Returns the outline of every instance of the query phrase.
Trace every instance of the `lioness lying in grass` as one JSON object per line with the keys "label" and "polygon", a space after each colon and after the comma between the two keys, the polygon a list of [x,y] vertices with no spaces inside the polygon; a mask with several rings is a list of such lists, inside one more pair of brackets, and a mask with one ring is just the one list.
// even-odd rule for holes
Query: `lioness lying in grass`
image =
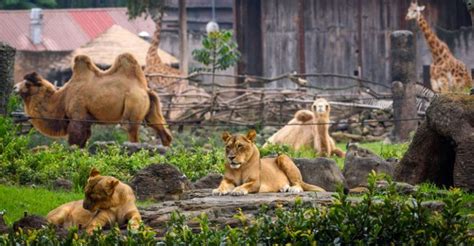
{"label": "lioness lying in grass", "polygon": [[300,171],[289,157],[285,155],[280,155],[275,158],[266,158],[260,159],[260,153],[254,142],[256,135],[255,130],[250,130],[246,136],[242,135],[232,135],[227,132],[223,133],[222,138],[226,144],[226,157],[228,161],[225,165],[225,174],[218,188],[212,191],[213,195],[245,195],[249,193],[266,192],[289,192],[316,191],[320,192],[325,190],[317,186],[305,183],[302,179]]}
{"label": "lioness lying in grass", "polygon": [[135,204],[135,196],[130,186],[121,182],[116,178],[108,176],[101,176],[99,172],[94,168],[90,173],[85,189],[85,199],[64,204],[48,213],[47,219],[50,223],[67,227],[76,226],[84,228],[89,234],[97,227],[101,227],[108,224],[112,226],[116,223],[122,225],[130,221],[131,228],[138,229],[141,217]]}

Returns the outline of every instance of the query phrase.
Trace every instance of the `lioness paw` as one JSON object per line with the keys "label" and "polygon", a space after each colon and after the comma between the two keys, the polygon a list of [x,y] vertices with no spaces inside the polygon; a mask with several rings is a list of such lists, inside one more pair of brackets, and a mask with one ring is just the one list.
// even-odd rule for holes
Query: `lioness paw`
{"label": "lioness paw", "polygon": [[240,196],[248,194],[248,191],[244,189],[240,188],[235,188],[231,193],[231,195],[236,196]]}
{"label": "lioness paw", "polygon": [[288,191],[290,187],[288,184],[284,186],[279,189],[279,192],[288,192]]}
{"label": "lioness paw", "polygon": [[303,188],[302,187],[298,185],[293,185],[295,186],[292,186],[288,188],[288,192],[293,193],[298,193],[303,192]]}
{"label": "lioness paw", "polygon": [[228,191],[222,191],[219,189],[213,189],[212,191],[212,195],[217,196],[227,195],[228,193]]}

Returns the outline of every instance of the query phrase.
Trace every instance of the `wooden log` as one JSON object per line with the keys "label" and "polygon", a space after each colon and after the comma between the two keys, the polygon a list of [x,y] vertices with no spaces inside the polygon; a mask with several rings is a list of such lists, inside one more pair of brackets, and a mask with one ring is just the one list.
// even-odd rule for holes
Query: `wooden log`
{"label": "wooden log", "polygon": [[416,44],[414,38],[413,33],[409,31],[396,31],[391,34],[391,73],[393,100],[393,105],[395,125],[393,135],[393,140],[397,142],[407,141],[409,138],[409,134],[416,129],[417,124],[417,120],[409,120],[417,118],[416,99]]}
{"label": "wooden log", "polygon": [[15,56],[16,50],[12,47],[5,43],[0,42],[0,99],[0,115],[5,115],[8,113],[7,110],[9,95],[11,94],[14,82],[13,76],[14,70],[14,66]]}

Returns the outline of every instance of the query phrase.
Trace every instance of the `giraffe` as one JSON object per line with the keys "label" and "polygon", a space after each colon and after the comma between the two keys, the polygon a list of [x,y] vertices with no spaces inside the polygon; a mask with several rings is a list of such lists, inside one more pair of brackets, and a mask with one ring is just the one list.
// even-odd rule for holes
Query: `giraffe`
{"label": "giraffe", "polygon": [[448,47],[443,41],[441,41],[431,29],[421,12],[425,9],[425,6],[418,6],[417,2],[412,2],[409,8],[406,16],[406,20],[411,20],[415,19],[424,35],[432,55],[432,63],[430,69],[430,73],[432,89],[438,93],[444,93],[456,91],[462,91],[466,88],[471,86],[472,82],[472,78],[470,73],[465,64],[453,56]]}
{"label": "giraffe", "polygon": [[[176,78],[171,78],[155,76],[153,77],[147,77],[149,87],[154,90],[168,93],[173,95],[170,103],[175,104],[185,104],[189,107],[196,105],[202,105],[209,96],[204,89],[189,85],[187,80],[180,80]],[[162,12],[156,21],[156,28],[151,41],[150,46],[147,52],[145,68],[144,69],[145,74],[160,73],[169,75],[180,76],[181,74],[179,70],[171,67],[163,63],[158,53],[161,34],[161,25],[163,14]],[[174,120],[179,119],[182,117],[187,117],[189,111],[190,114],[196,110],[184,108],[174,107],[167,111],[167,117]]]}
{"label": "giraffe", "polygon": [[[177,76],[181,75],[179,70],[171,67],[163,63],[158,53],[159,46],[161,34],[162,13],[159,18],[156,22],[156,28],[151,40],[149,49],[148,49],[146,57],[146,62],[144,70],[145,74],[158,73]],[[159,88],[164,89],[167,91],[174,92],[178,89],[182,83],[175,78],[170,78],[154,76],[155,77],[148,77],[148,81],[151,88],[155,89]]]}

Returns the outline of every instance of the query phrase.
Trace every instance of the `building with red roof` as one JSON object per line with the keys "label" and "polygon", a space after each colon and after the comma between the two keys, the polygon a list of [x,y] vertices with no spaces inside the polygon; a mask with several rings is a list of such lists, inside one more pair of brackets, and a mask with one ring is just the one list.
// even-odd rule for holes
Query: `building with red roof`
{"label": "building with red roof", "polygon": [[97,9],[63,9],[2,10],[0,12],[0,41],[8,44],[17,50],[15,65],[15,81],[20,80],[24,74],[32,71],[36,71],[46,77],[53,66],[69,55],[73,51],[90,42],[110,28],[114,25],[118,25],[132,33],[137,35],[141,32],[153,33],[155,25],[151,18],[138,18],[134,20],[129,20],[126,12],[126,8],[101,8]]}

